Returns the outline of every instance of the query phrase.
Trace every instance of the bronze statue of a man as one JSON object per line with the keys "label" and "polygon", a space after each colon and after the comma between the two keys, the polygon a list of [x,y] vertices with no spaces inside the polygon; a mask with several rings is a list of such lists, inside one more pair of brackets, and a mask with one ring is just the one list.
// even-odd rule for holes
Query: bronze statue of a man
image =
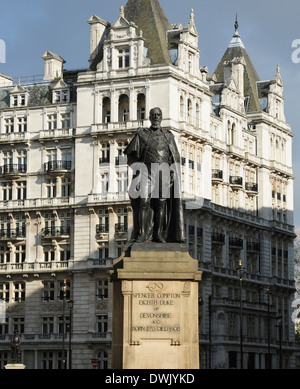
{"label": "bronze statue of a man", "polygon": [[134,171],[133,178],[129,193],[133,210],[134,223],[133,240],[140,242],[147,242],[151,241],[160,242],[184,242],[184,232],[183,211],[181,197],[181,183],[180,166],[181,158],[177,148],[173,134],[168,130],[161,128],[162,116],[162,112],[160,108],[153,108],[150,112],[151,128],[140,128],[124,152],[127,156],[128,163]]}
{"label": "bronze statue of a man", "polygon": [[11,340],[11,362],[14,363],[21,363],[21,351],[20,349],[21,339],[18,331],[16,331],[15,330],[14,335]]}

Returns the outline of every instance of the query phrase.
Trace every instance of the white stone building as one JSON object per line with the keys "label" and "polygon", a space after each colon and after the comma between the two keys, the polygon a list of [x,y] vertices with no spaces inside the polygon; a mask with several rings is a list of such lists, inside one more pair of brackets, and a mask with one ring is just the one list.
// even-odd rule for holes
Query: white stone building
{"label": "white stone building", "polygon": [[[101,368],[110,368],[112,287],[109,278],[112,260],[120,255],[132,231],[132,212],[127,191],[131,176],[122,152],[138,127],[149,126],[148,113],[156,105],[163,110],[163,127],[173,130],[182,156],[182,173],[187,243],[190,254],[199,261],[199,268],[203,273],[199,296],[200,368],[239,368],[243,360],[243,368],[266,368],[270,359],[272,368],[295,366],[294,326],[291,318],[294,287],[293,264],[293,205],[292,132],[284,117],[283,86],[279,66],[269,81],[260,80],[248,56],[236,26],[234,35],[214,73],[210,76],[206,67],[199,66],[200,54],[193,10],[187,26],[170,24],[157,0],[129,0],[114,25],[94,15],[88,21],[91,33],[89,67],[84,70],[65,71],[63,58],[49,51],[44,53],[45,72],[43,81],[23,84],[20,79],[15,85],[10,77],[0,74],[0,298],[6,301],[5,321],[0,325],[0,368],[10,359],[10,336],[17,329],[22,335],[22,360],[28,368],[40,369],[63,368],[63,349],[67,368],[92,368],[92,359]],[[73,309],[69,308],[68,301],[73,300]],[[71,346],[69,342],[70,326],[72,330]]]}

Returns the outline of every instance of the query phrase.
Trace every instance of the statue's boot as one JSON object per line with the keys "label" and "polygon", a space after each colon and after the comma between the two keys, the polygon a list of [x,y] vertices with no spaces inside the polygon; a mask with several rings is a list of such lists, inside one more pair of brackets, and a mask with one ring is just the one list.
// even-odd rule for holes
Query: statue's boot
{"label": "statue's boot", "polygon": [[140,213],[140,217],[139,221],[140,227],[140,231],[139,236],[137,240],[138,243],[147,242],[149,239],[149,233],[150,232],[146,231],[146,226],[148,225],[147,221],[148,211],[149,210],[141,208]]}
{"label": "statue's boot", "polygon": [[155,241],[160,243],[164,243],[167,241],[163,238],[163,234],[164,220],[165,214],[164,209],[158,209],[156,212],[155,216],[156,234]]}

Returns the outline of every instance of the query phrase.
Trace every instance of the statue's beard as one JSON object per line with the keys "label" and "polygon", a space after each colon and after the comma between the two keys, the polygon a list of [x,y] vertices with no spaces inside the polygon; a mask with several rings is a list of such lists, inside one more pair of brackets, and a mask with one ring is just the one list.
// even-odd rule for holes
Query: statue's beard
{"label": "statue's beard", "polygon": [[161,128],[160,127],[160,121],[153,121],[152,124],[152,128],[157,129]]}

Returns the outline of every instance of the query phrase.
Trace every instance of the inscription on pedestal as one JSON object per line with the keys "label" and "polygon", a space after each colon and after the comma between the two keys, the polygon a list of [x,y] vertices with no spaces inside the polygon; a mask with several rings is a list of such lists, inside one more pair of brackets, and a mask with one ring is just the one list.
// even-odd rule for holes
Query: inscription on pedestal
{"label": "inscription on pedestal", "polygon": [[140,281],[135,283],[132,292],[132,306],[131,337],[133,342],[137,342],[141,339],[172,339],[173,342],[180,342],[181,328],[181,308],[183,296],[179,287],[172,282],[158,282]]}

